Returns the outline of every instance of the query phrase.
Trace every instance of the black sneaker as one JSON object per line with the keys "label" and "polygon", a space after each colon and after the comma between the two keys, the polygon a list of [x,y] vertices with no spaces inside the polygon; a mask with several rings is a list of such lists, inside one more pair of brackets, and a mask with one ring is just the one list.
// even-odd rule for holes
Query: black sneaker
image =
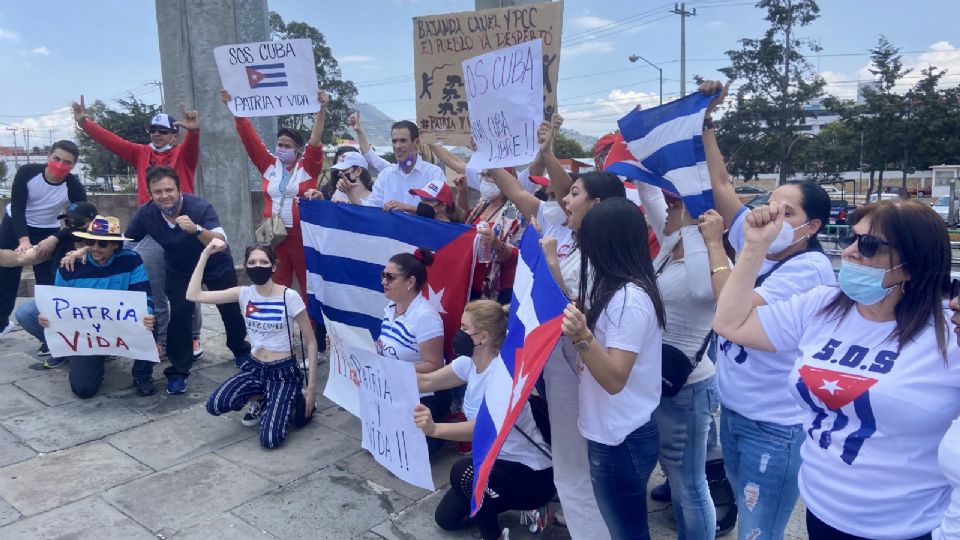
{"label": "black sneaker", "polygon": [[652,489],[650,495],[653,500],[659,502],[670,502],[672,498],[671,488],[668,480],[662,484],[657,486]]}
{"label": "black sneaker", "polygon": [[157,390],[155,385],[152,380],[146,380],[142,381],[134,377],[133,385],[136,389],[137,394],[142,397],[146,397],[155,394]]}
{"label": "black sneaker", "polygon": [[250,401],[248,410],[244,415],[241,420],[242,425],[250,427],[260,424],[263,411],[265,404],[265,400],[260,399],[255,401]]}
{"label": "black sneaker", "polygon": [[51,354],[46,343],[42,343],[38,350],[36,354],[37,354],[38,357],[47,357],[51,356]]}

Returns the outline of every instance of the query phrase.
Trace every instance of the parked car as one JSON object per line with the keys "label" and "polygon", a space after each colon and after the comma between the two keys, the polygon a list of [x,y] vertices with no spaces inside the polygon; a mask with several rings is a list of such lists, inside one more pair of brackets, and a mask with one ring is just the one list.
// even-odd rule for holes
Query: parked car
{"label": "parked car", "polygon": [[748,208],[752,209],[768,204],[770,196],[769,192],[761,195],[757,195],[745,203]]}
{"label": "parked car", "polygon": [[[901,198],[899,193],[881,193],[879,199],[884,201],[889,200],[898,200]],[[878,193],[874,193],[870,195],[868,200],[868,204],[876,203],[878,200]]]}
{"label": "parked car", "polygon": [[849,213],[853,211],[856,207],[849,205],[848,201],[839,199],[831,199],[830,219],[830,223],[840,225],[846,224],[846,220]]}
{"label": "parked car", "polygon": [[763,189],[756,186],[750,185],[743,185],[735,187],[735,192],[739,195],[746,195],[753,194],[758,195],[767,193],[767,191]]}
{"label": "parked car", "polygon": [[824,190],[831,198],[837,196],[841,196],[842,192],[834,186],[824,185],[821,186]]}
{"label": "parked car", "polygon": [[953,225],[960,221],[957,216],[960,216],[960,201],[955,201],[954,208],[954,212],[952,218],[949,215],[949,208],[950,198],[948,194],[947,196],[941,196],[936,199],[932,205],[932,207],[948,225]]}

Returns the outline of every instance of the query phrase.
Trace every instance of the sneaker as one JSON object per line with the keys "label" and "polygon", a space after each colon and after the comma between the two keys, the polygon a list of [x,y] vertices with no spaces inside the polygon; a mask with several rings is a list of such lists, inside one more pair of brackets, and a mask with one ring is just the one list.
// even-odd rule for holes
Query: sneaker
{"label": "sneaker", "polygon": [[192,356],[194,360],[201,358],[203,354],[203,349],[201,344],[199,338],[193,338],[192,343]]}
{"label": "sneaker", "polygon": [[42,343],[37,352],[38,353],[36,353],[38,357],[49,357],[51,354],[46,343]]}
{"label": "sneaker", "polygon": [[541,532],[549,525],[550,515],[548,506],[545,505],[537,509],[520,512],[520,521],[521,525],[528,525],[528,530],[532,533],[537,533]]}
{"label": "sneaker", "polygon": [[7,325],[1,330],[0,331],[0,340],[1,340],[10,332],[14,329],[15,325],[16,324],[12,321],[8,321]]}
{"label": "sneaker", "polygon": [[155,394],[157,390],[155,385],[152,380],[146,380],[142,381],[134,377],[133,385],[136,389],[137,394],[142,397],[146,397]]}
{"label": "sneaker", "polygon": [[240,369],[245,363],[251,359],[250,354],[245,354],[243,355],[235,356],[235,366]]}
{"label": "sneaker", "polygon": [[500,540],[509,540],[510,536],[509,532],[509,528],[504,528],[501,533]]}
{"label": "sneaker", "polygon": [[173,378],[168,381],[166,389],[167,394],[172,395],[181,394],[186,392],[186,380],[182,378]]}
{"label": "sneaker", "polygon": [[666,481],[662,484],[657,486],[652,489],[650,495],[653,500],[659,502],[670,502],[672,498],[671,489],[668,481]]}
{"label": "sneaker", "polygon": [[260,424],[261,420],[261,416],[266,402],[262,399],[259,400],[251,401],[247,411],[244,415],[241,420],[242,425],[250,427]]}
{"label": "sneaker", "polygon": [[54,369],[63,366],[67,362],[67,358],[56,358],[50,357],[48,352],[48,356],[43,359],[42,366],[47,369]]}

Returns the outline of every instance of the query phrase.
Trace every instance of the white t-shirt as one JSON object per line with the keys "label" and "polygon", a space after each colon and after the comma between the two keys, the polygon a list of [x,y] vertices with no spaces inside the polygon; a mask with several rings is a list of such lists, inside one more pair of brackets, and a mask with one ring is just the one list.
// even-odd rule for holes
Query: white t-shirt
{"label": "white t-shirt", "polygon": [[941,524],[933,533],[933,540],[955,540],[960,538],[960,419],[955,419],[948,430],[939,447],[938,456],[940,467],[952,487],[950,503],[944,514]]}
{"label": "white t-shirt", "polygon": [[566,214],[559,209],[558,202],[541,202],[538,206],[536,218],[541,227],[543,236],[551,236],[557,240],[557,253],[559,264],[565,287],[572,298],[579,296],[580,271],[580,254],[573,231],[565,226]]}
{"label": "white t-shirt", "polygon": [[605,349],[613,348],[637,353],[636,360],[622,391],[611,396],[593,377],[585,365],[580,365],[579,408],[579,429],[586,439],[612,446],[619,445],[631,433],[649,421],[653,412],[659,404],[661,395],[661,353],[662,335],[652,300],[641,288],[633,284],[628,284],[615,293],[597,320],[594,331],[597,342]]}
{"label": "white t-shirt", "polygon": [[[419,196],[409,193],[409,189],[419,189],[429,182],[434,181],[446,182],[446,177],[440,168],[426,161],[418,155],[415,164],[409,174],[404,172],[398,164],[392,164],[380,172],[373,186],[371,194],[361,202],[365,206],[381,207],[392,199],[401,203],[416,206],[421,200]],[[371,159],[368,155],[368,164]],[[367,154],[373,154],[372,150]]]}
{"label": "white t-shirt", "polygon": [[301,296],[294,291],[284,288],[282,293],[275,296],[262,296],[258,294],[254,285],[240,287],[239,296],[239,304],[243,312],[248,337],[250,341],[252,353],[255,357],[258,350],[265,350],[273,352],[291,352],[292,332],[296,316],[306,309]]}
{"label": "white t-shirt", "polygon": [[[487,388],[493,363],[503,361],[498,355],[483,372],[478,373],[472,359],[463,355],[453,360],[450,365],[455,374],[467,384],[463,402],[463,411],[468,420],[475,420]],[[552,467],[552,461],[520,433],[512,427],[501,448],[498,458],[523,464],[534,470],[541,470]],[[549,452],[549,448],[543,439],[533,417],[529,403],[525,404],[515,424],[544,450]],[[509,393],[510,388],[503,388],[504,392]]]}
{"label": "white t-shirt", "polygon": [[[799,351],[781,349],[777,354],[743,347],[718,336],[717,357],[717,377],[719,396],[724,406],[752,420],[787,425],[795,425],[801,423],[801,410],[790,397],[786,385],[789,372]],[[769,304],[788,299],[797,294],[808,291],[820,285],[836,285],[836,279],[832,265],[825,254],[817,252],[807,252],[792,258],[767,277],[761,286],[753,289]],[[729,229],[729,241],[738,254],[742,249],[745,241],[743,226],[746,213],[744,207]],[[761,269],[761,275],[769,271],[777,262],[766,260]]]}
{"label": "white t-shirt", "polygon": [[391,303],[384,309],[385,315],[381,323],[381,332],[376,344],[378,353],[382,356],[408,362],[419,363],[423,359],[418,345],[431,339],[444,336],[442,320],[436,309],[422,295],[417,295],[408,307],[405,313],[398,317],[395,315],[396,303]]}
{"label": "white t-shirt", "polygon": [[877,539],[906,539],[926,534],[939,525],[950,498],[950,486],[937,463],[937,449],[952,422],[960,413],[960,348],[948,335],[948,359],[945,363],[939,352],[932,319],[920,335],[898,351],[898,341],[890,338],[897,322],[869,322],[854,307],[840,319],[819,314],[838,292],[838,288],[821,286],[785,301],[758,307],[758,317],[769,340],[779,350],[800,351],[789,377],[789,390],[803,411],[803,426],[806,436],[801,450],[802,462],[799,477],[799,490],[808,508],[825,523],[850,534]]}

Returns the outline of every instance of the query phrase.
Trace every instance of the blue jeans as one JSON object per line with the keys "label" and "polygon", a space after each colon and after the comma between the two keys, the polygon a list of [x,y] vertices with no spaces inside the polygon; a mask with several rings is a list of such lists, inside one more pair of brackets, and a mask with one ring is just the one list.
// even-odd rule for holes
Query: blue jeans
{"label": "blue jeans", "polygon": [[16,309],[15,316],[18,323],[27,333],[35,337],[42,343],[46,343],[44,334],[44,330],[40,325],[38,319],[40,313],[35,300],[31,300],[22,304]]}
{"label": "blue jeans", "polygon": [[720,437],[727,476],[736,495],[739,516],[738,533],[740,540],[750,538],[754,540],[783,539],[786,526],[799,496],[798,485],[798,474],[801,463],[800,450],[805,435],[800,424],[791,426],[751,420],[723,406],[720,423]]}
{"label": "blue jeans", "polygon": [[623,442],[615,446],[610,446],[590,440],[587,441],[591,481],[600,512],[613,540],[649,540],[647,508],[647,482],[656,465],[659,448],[656,419],[652,419],[627,436]]}
{"label": "blue jeans", "polygon": [[705,380],[683,386],[674,397],[662,397],[656,413],[660,445],[660,464],[671,485],[674,518],[677,523],[678,540],[715,539],[716,513],[709,491],[705,470],[705,465],[712,414],[717,405],[717,393],[715,375]]}

